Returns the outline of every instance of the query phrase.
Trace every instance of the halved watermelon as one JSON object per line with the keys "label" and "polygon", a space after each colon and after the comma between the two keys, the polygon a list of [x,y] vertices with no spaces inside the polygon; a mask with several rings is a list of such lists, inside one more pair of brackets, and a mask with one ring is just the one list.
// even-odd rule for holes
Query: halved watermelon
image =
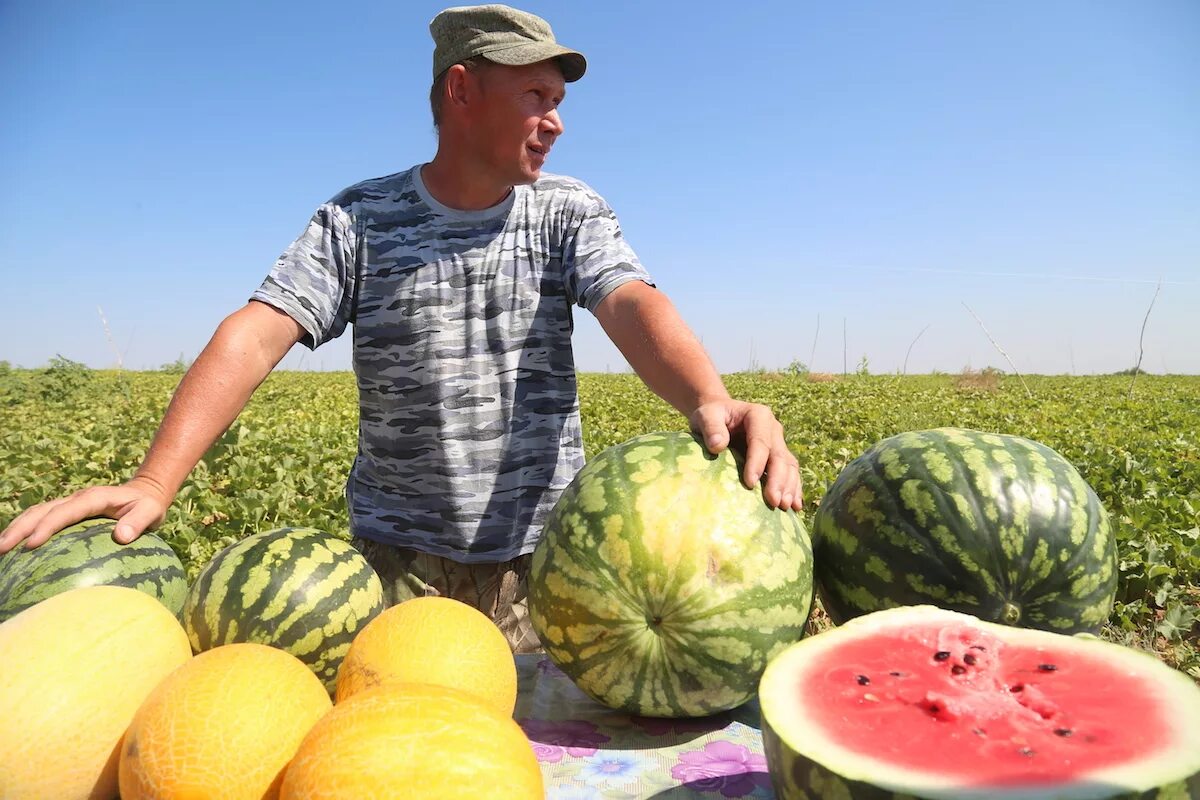
{"label": "halved watermelon", "polygon": [[878,611],[793,645],[771,661],[760,683],[764,743],[773,783],[780,798],[1023,798],[1200,797],[1200,687],[1149,655],[1097,639],[1003,626],[927,605]]}

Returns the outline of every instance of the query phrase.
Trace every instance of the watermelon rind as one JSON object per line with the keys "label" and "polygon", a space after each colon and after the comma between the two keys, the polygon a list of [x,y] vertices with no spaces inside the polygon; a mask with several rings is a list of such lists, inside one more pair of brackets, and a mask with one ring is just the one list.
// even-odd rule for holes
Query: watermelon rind
{"label": "watermelon rind", "polygon": [[741,483],[741,458],[729,449],[714,457],[688,432],[646,434],[610,448],[589,461],[565,490],[551,512],[533,554],[529,579],[531,621],[550,659],[587,694],[604,705],[632,714],[661,717],[698,717],[729,709],[750,700],[770,656],[803,635],[813,596],[811,544],[801,518],[795,511],[769,508],[759,486],[750,489]]}
{"label": "watermelon rind", "polygon": [[386,607],[380,578],[358,550],[348,542],[329,533],[311,528],[283,528],[251,535],[219,551],[201,571],[187,595],[181,617],[193,649],[197,653],[235,642],[251,642],[272,646],[287,651],[307,664],[332,694],[335,687],[337,671],[355,635]]}
{"label": "watermelon rind", "polygon": [[115,522],[111,520],[89,520],[65,529],[35,549],[17,547],[0,557],[0,623],[47,598],[73,589],[96,585],[121,586],[138,590],[157,599],[173,614],[180,613],[188,587],[183,563],[169,545],[154,534],[144,533],[128,545],[117,543],[112,537]]}
{"label": "watermelon rind", "polygon": [[[776,795],[782,800],[983,800],[1099,800],[1103,798],[1141,798],[1163,800],[1200,799],[1200,689],[1187,676],[1165,665],[1152,655],[1085,635],[1070,636],[988,623],[969,615],[929,606],[912,606],[870,613],[792,645],[772,660],[763,674],[759,690],[764,748]],[[1011,643],[1067,650],[1074,648],[1102,657],[1115,671],[1143,678],[1152,685],[1168,724],[1170,744],[1150,757],[1091,772],[1076,782],[1042,786],[967,786],[932,772],[906,769],[839,745],[815,720],[804,714],[804,698],[797,689],[803,684],[807,664],[817,662],[823,654],[882,632],[939,622],[949,625],[972,625]]]}
{"label": "watermelon rind", "polygon": [[823,605],[836,624],[861,614],[896,606],[930,604],[1000,623],[1065,633],[1098,632],[1112,610],[1118,575],[1115,537],[1107,514],[1093,490],[1070,462],[1046,445],[1022,437],[956,428],[905,432],[880,441],[847,465],[830,487],[814,516],[813,537],[819,590]]}

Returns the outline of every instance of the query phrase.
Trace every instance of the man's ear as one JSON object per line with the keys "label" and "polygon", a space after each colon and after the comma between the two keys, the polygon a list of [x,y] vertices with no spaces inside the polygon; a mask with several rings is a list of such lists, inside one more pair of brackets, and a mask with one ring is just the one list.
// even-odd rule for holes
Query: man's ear
{"label": "man's ear", "polygon": [[467,68],[460,64],[455,64],[448,69],[444,84],[443,109],[452,107],[462,109],[469,103],[474,102],[478,89],[478,81],[473,79]]}

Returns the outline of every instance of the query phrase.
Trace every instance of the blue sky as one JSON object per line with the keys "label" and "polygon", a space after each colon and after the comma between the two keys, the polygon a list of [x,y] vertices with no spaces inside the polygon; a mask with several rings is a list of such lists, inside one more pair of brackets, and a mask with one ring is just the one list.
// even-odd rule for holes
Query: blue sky
{"label": "blue sky", "polygon": [[[550,21],[559,39],[589,56],[589,75],[571,87],[563,109],[566,130],[546,169],[584,179],[610,200],[641,259],[681,310],[724,372],[805,362],[818,371],[842,371],[844,325],[850,370],[866,355],[871,371],[899,370],[915,336],[908,372],[1007,365],[963,304],[969,305],[1024,373],[1107,372],[1133,365],[1143,317],[1160,279],[1164,282],[1146,330],[1144,368],[1200,374],[1200,5],[1192,0],[914,3],[525,3]],[[0,293],[0,360],[34,368],[57,354],[95,366],[150,368],[198,353],[219,321],[242,304],[318,205],[347,185],[426,161],[436,146],[427,106],[432,47],[426,25],[442,3],[216,2],[185,4],[55,2],[0,5]],[[578,314],[577,362],[585,370],[624,370],[624,361],[586,312]],[[295,369],[348,368],[349,335],[312,353],[297,347],[283,363]]]}

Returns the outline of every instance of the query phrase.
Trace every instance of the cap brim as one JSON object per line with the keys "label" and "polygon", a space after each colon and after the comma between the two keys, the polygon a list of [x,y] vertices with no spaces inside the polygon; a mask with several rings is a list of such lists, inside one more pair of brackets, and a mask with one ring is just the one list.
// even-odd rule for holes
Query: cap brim
{"label": "cap brim", "polygon": [[556,58],[560,66],[565,82],[573,82],[578,80],[584,75],[587,65],[585,57],[580,53],[553,43],[532,42],[504,48],[478,54],[490,61],[507,66],[522,66]]}

